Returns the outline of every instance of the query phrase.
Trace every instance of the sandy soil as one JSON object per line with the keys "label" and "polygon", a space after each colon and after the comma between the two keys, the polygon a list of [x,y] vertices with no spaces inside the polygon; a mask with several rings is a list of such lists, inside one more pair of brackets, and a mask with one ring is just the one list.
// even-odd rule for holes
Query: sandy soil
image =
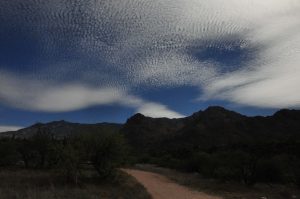
{"label": "sandy soil", "polygon": [[154,173],[137,170],[128,169],[124,169],[122,170],[134,177],[146,188],[148,192],[152,195],[153,199],[222,199],[221,197],[213,196],[207,194],[202,192],[194,191],[188,188],[177,184],[170,180],[164,176]]}

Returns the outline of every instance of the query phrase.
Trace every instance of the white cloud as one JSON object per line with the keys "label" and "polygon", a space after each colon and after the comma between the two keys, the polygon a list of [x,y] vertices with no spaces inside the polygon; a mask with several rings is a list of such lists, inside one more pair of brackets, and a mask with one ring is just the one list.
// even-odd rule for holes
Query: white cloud
{"label": "white cloud", "polygon": [[24,127],[14,126],[4,126],[0,125],[0,133],[5,132],[11,131],[15,131],[23,128]]}
{"label": "white cloud", "polygon": [[207,100],[213,98],[217,98],[227,100],[236,103],[250,106],[270,108],[293,108],[300,107],[300,94],[298,85],[300,85],[299,79],[300,75],[299,70],[291,73],[281,73],[277,70],[278,74],[274,76],[269,73],[265,73],[259,70],[254,72],[249,72],[249,71],[242,73],[230,74],[225,77],[222,77],[214,81],[205,88],[205,95],[201,98]]}
{"label": "white cloud", "polygon": [[[42,51],[52,58],[60,57],[60,47],[64,46],[70,54],[77,55],[75,60],[68,60],[69,64],[65,64],[63,73],[60,60],[52,59],[55,64],[47,67],[41,67],[33,66],[35,75],[55,82],[68,76],[73,81],[79,79],[84,81],[77,84],[65,85],[52,84],[48,87],[37,82],[25,82],[21,79],[11,83],[2,75],[0,79],[0,97],[10,104],[14,106],[47,111],[66,111],[98,104],[120,103],[118,99],[130,96],[123,90],[158,87],[191,85],[201,87],[204,92],[202,99],[218,98],[241,104],[263,107],[299,107],[300,35],[300,0],[155,0],[151,1],[141,0],[87,1],[78,1],[72,4],[68,1],[56,0],[46,2],[31,0],[13,0],[11,1],[0,1],[0,12],[3,20],[7,20],[7,24],[24,24],[26,30],[31,30],[33,35],[42,35],[36,43],[40,45]],[[194,56],[190,51],[196,50],[202,51],[211,46],[220,49],[220,43],[229,38],[238,39],[242,50],[253,46],[257,48],[256,56],[250,61],[241,65],[234,71],[224,73],[219,63],[209,63]],[[131,100],[136,102],[121,102],[133,105],[139,110],[146,112],[147,108],[139,108],[136,104],[148,104],[140,99]],[[105,64],[93,66],[86,64],[86,60],[94,60]],[[74,7],[78,6],[80,12],[76,13]],[[92,87],[83,85],[106,85]],[[170,114],[165,111],[165,115]]]}
{"label": "white cloud", "polygon": [[144,104],[140,107],[139,108],[137,112],[141,113],[147,116],[149,116],[155,118],[163,117],[172,118],[180,118],[185,117],[185,116],[174,111],[170,110],[164,105],[163,105],[156,103],[147,103],[145,104]]}
{"label": "white cloud", "polygon": [[144,115],[154,117],[169,117],[173,118],[182,117],[184,116],[169,109],[164,105],[157,103],[150,102],[129,94],[123,90],[116,88],[94,88],[77,84],[70,84],[52,85],[48,82],[37,81],[22,79],[21,80],[2,71],[0,75],[0,99],[5,103],[12,106],[27,110],[50,112],[63,112],[77,110],[97,105],[109,105],[116,104],[133,108]]}
{"label": "white cloud", "polygon": [[261,51],[259,57],[251,63],[248,67],[226,75],[222,75],[208,83],[204,89],[205,93],[204,99],[218,98],[227,100],[236,103],[251,106],[273,108],[285,108],[300,107],[300,69],[299,65],[300,61],[300,16],[299,12],[292,12],[285,15],[281,15],[265,21],[269,22],[252,31],[251,42],[257,42],[265,46]]}
{"label": "white cloud", "polygon": [[156,103],[144,100],[138,97],[134,96],[126,95],[128,96],[124,96],[120,102],[121,105],[132,107],[136,109],[136,113],[140,113],[147,116],[155,118],[165,117],[170,118],[181,118],[186,116],[174,111],[169,109],[168,107],[162,104],[158,103]]}

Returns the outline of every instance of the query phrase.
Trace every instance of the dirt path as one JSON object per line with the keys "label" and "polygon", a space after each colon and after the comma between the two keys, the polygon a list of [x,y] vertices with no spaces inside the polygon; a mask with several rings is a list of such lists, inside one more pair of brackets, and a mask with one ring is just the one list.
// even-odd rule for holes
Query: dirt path
{"label": "dirt path", "polygon": [[167,178],[159,174],[144,171],[128,169],[123,169],[123,171],[136,178],[140,183],[144,185],[148,192],[152,195],[153,199],[222,199],[221,197],[213,196],[200,192],[194,191],[186,187],[177,184],[173,182]]}

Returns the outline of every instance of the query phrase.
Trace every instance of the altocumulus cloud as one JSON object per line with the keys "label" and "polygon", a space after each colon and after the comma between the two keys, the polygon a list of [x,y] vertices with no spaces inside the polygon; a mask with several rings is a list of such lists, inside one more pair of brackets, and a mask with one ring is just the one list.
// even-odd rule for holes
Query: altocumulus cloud
{"label": "altocumulus cloud", "polygon": [[[79,109],[94,105],[117,104],[134,108],[151,116],[181,117],[182,115],[171,110],[162,104],[149,102],[136,96],[140,89],[150,89],[154,87],[197,86],[203,91],[199,99],[221,99],[244,105],[264,107],[300,107],[299,87],[300,83],[300,19],[300,0],[226,0],[155,0],[151,1],[139,0],[123,0],[75,1],[55,0],[51,1],[31,0],[0,1],[0,22],[6,26],[0,30],[3,35],[15,29],[33,39],[38,51],[26,71],[26,75],[13,74],[21,71],[12,71],[9,66],[1,65],[0,88],[0,99],[11,106],[33,110],[48,111],[67,111]],[[236,58],[241,60],[234,66],[227,66],[212,55],[207,60],[197,54],[205,53],[209,48],[222,55],[237,51],[251,53],[251,60],[242,56]]]}

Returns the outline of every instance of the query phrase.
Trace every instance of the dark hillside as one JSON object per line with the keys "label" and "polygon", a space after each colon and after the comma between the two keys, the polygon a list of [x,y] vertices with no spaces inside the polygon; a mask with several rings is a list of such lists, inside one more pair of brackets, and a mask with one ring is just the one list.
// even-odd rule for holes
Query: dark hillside
{"label": "dark hillside", "polygon": [[173,119],[161,118],[155,119],[138,114],[128,119],[127,123],[123,126],[122,131],[132,145],[140,150],[147,147],[154,148],[160,145],[163,140],[168,140],[166,144],[175,145],[191,145],[203,148],[220,147],[236,144],[240,144],[252,142],[271,142],[275,141],[280,142],[295,138],[299,138],[300,130],[300,111],[292,110],[283,110],[276,112],[273,116],[263,117],[259,116],[255,117],[248,117],[232,111],[227,110],[221,107],[209,107],[204,111],[200,111],[188,117],[180,119]]}
{"label": "dark hillside", "polygon": [[279,111],[272,116],[264,117],[259,116],[255,117],[248,117],[232,111],[227,110],[221,107],[210,107],[204,111],[200,111],[189,117],[178,119],[169,119],[163,118],[157,119],[146,117],[140,114],[136,115],[128,120],[121,130],[129,142],[138,158],[138,162],[147,163],[152,163],[167,167],[194,172],[198,172],[202,175],[211,178],[218,178],[224,180],[235,180],[243,182],[247,184],[253,184],[258,181],[263,182],[291,182],[300,183],[300,111],[294,110],[283,110]]}
{"label": "dark hillside", "polygon": [[38,123],[26,128],[11,132],[1,133],[0,136],[3,137],[25,138],[29,138],[33,136],[38,132],[41,131],[50,135],[57,139],[60,139],[65,137],[74,136],[80,133],[85,132],[118,132],[122,125],[120,124],[108,123],[88,124],[72,123],[64,121],[55,121],[53,122],[44,124],[42,123]]}

